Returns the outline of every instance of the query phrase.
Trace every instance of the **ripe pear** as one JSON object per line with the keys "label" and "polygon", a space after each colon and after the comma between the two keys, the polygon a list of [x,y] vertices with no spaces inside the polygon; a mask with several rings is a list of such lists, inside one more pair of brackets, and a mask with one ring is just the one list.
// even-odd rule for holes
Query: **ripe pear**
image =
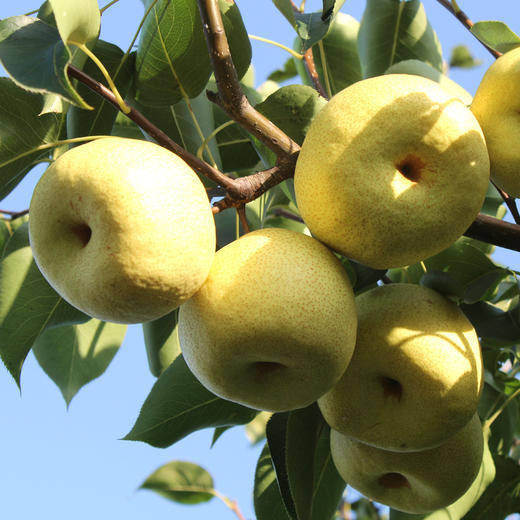
{"label": "ripe pear", "polygon": [[304,234],[279,228],[267,228],[248,233],[217,251],[209,276],[199,291],[179,309],[179,337],[182,352],[189,367],[204,386],[220,397],[257,409],[269,411],[284,411],[307,406],[323,394],[341,377],[351,358],[355,342],[357,319],[354,296],[349,278],[340,262],[331,251],[318,241]]}
{"label": "ripe pear", "polygon": [[297,161],[294,181],[296,198],[301,215],[313,235],[333,249],[365,265],[381,269],[412,264],[435,254],[449,246],[466,230],[477,215],[485,198],[489,180],[489,160],[483,134],[475,117],[461,100],[430,79],[406,74],[389,74],[357,82],[335,95],[313,120],[304,141]]}
{"label": "ripe pear", "polygon": [[496,60],[485,73],[478,87],[470,107],[480,124],[486,139],[491,165],[491,177],[495,184],[513,197],[520,197],[520,123],[518,119],[518,114],[520,110],[520,47],[507,52]]}
{"label": "ripe pear", "polygon": [[484,447],[483,435],[480,421],[476,413],[460,431],[438,447],[418,452],[401,453],[384,450],[364,444],[332,429],[330,441],[332,459],[336,468],[346,483],[373,500],[399,510],[411,513],[427,513],[447,506],[457,500],[469,489],[480,469]]}
{"label": "ripe pear", "polygon": [[376,287],[356,297],[358,313],[358,330],[355,350],[349,366],[340,380],[332,389],[319,399],[318,404],[327,423],[333,428],[362,442],[385,449],[396,451],[417,451],[438,446],[463,427],[476,411],[483,386],[483,368],[480,346],[475,330],[456,304],[430,288],[411,284],[392,284]]}
{"label": "ripe pear", "polygon": [[202,183],[193,170],[178,156],[151,142],[109,136],[65,151],[45,172],[35,188],[30,205],[29,234],[35,261],[47,281],[66,301],[91,316],[107,321],[126,323],[138,323],[158,318],[175,309],[199,289],[207,276],[215,253],[215,226],[209,201]]}

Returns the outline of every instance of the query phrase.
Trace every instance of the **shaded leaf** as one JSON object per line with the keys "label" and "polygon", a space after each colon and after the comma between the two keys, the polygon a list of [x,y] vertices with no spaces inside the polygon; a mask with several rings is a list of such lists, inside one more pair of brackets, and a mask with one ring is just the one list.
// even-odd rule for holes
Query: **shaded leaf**
{"label": "shaded leaf", "polygon": [[464,295],[464,286],[455,278],[447,272],[433,269],[435,270],[430,270],[423,275],[420,280],[420,285],[433,289],[456,301],[462,299]]}
{"label": "shaded leaf", "polygon": [[256,415],[256,411],[220,398],[208,391],[193,375],[186,364],[183,357],[179,356],[161,375],[152,388],[142,407],[136,422],[131,430],[123,439],[142,441],[156,447],[167,447],[193,432],[204,428],[242,424],[249,422]]}
{"label": "shaded leaf", "polygon": [[179,310],[177,309],[160,318],[142,324],[145,344],[150,371],[155,377],[159,377],[170,364],[177,358],[180,353],[180,347],[178,335],[178,318]]}
{"label": "shaded leaf", "polygon": [[59,138],[61,116],[54,113],[40,114],[44,105],[44,97],[28,92],[17,86],[9,78],[0,78],[0,119],[2,123],[0,127],[0,199],[2,199],[13,190],[33,166],[35,161],[49,154],[48,150],[38,150],[39,145],[53,143]]}
{"label": "shaded leaf", "polygon": [[520,37],[510,29],[508,25],[500,21],[495,21],[480,21],[475,23],[471,28],[471,32],[482,42],[489,47],[499,52],[504,53],[517,47],[520,46]]}
{"label": "shaded leaf", "polygon": [[323,38],[327,33],[331,23],[341,7],[345,0],[328,0],[323,4],[324,10],[312,13],[300,13],[293,10],[291,0],[274,0],[272,1],[293,27],[302,41],[302,52],[304,52],[313,45]]}
{"label": "shaded leaf", "polygon": [[272,121],[294,140],[301,145],[309,127],[314,117],[326,103],[324,99],[318,95],[316,91],[310,87],[302,85],[289,85],[281,88],[272,94],[265,100],[254,107],[265,116]]}
{"label": "shaded leaf", "polygon": [[82,324],[63,327],[58,327],[47,330],[37,338],[33,346],[33,352],[40,365],[60,389],[65,400],[68,405],[79,390],[89,382],[103,374],[117,352],[125,336],[126,326],[92,319]]}
{"label": "shaded leaf", "polygon": [[441,47],[436,34],[428,20],[422,3],[418,0],[403,1],[399,0],[368,0],[361,24],[358,37],[358,45],[364,77],[370,77],[383,74],[391,65],[404,60],[415,59],[425,62],[442,72],[442,58]]}
{"label": "shaded leaf", "polygon": [[280,494],[280,490],[277,482],[276,473],[272,461],[268,444],[266,443],[259,458],[255,471],[254,494],[254,508],[257,520],[288,520],[291,518],[287,512]]}
{"label": "shaded leaf", "polygon": [[[214,115],[212,104],[204,93],[189,101],[189,107],[184,100],[170,106],[150,106],[142,104],[134,100],[127,101],[147,117],[151,122],[162,130],[173,140],[191,153],[196,154],[203,143],[205,137],[210,135],[215,126]],[[214,161],[220,166],[219,150],[215,141],[211,139],[204,151],[204,157],[210,164]]]}
{"label": "shaded leaf", "polygon": [[289,478],[287,470],[286,447],[287,430],[289,417],[289,412],[274,413],[266,425],[266,433],[270,456],[275,472],[280,495],[288,516],[294,520],[298,520],[296,506],[290,489]]}
{"label": "shaded leaf", "polygon": [[69,63],[73,62],[76,55],[81,63],[85,60],[78,49],[70,50],[63,42],[57,29],[35,18],[27,16],[16,16],[0,21],[0,60],[12,79],[23,88],[36,93],[55,93],[67,101],[87,109],[91,108],[76,91],[68,77],[66,70]]}
{"label": "shaded leaf", "polygon": [[152,473],[143,483],[140,488],[154,491],[160,495],[173,501],[184,504],[197,504],[209,501],[214,497],[213,480],[209,472],[200,466],[191,462],[179,461],[172,461],[162,466]]}
{"label": "shaded leaf", "polygon": [[473,304],[462,304],[461,308],[466,315],[470,320],[475,328],[479,337],[486,339],[492,339],[502,341],[512,344],[520,342],[520,326],[515,320],[511,311],[505,311],[490,303],[481,301]]}
{"label": "shaded leaf", "polygon": [[18,385],[23,363],[34,342],[43,331],[54,326],[83,323],[90,318],[64,301],[50,286],[43,277],[34,262],[29,244],[27,224],[25,221],[12,235],[6,243],[0,265],[0,356]]}
{"label": "shaded leaf", "polygon": [[323,86],[330,85],[331,96],[350,85],[362,79],[362,70],[357,45],[357,40],[359,29],[359,22],[351,16],[339,11],[335,17],[325,37],[317,44],[313,46],[313,55],[316,69]]}

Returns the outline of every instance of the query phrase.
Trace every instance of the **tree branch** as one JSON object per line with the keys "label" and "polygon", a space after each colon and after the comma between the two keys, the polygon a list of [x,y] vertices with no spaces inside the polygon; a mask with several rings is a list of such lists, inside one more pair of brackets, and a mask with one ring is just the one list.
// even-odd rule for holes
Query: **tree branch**
{"label": "tree branch", "polygon": [[479,214],[475,220],[464,234],[464,235],[490,244],[516,251],[520,251],[520,225],[511,223],[483,214]]}
{"label": "tree branch", "polygon": [[[471,29],[474,24],[465,13],[461,10],[456,11],[449,0],[437,0],[439,4],[440,4],[456,17],[471,33]],[[492,49],[476,38],[495,58],[499,57],[503,54],[499,52]],[[475,38],[477,37],[472,33]]]}
{"label": "tree branch", "polygon": [[241,89],[237,74],[232,59],[217,0],[198,0],[198,4],[208,49],[219,93],[207,92],[209,99],[217,104],[234,120],[256,137],[277,155],[277,157],[287,159],[294,156],[300,149],[299,145],[290,138],[267,118],[254,109]]}

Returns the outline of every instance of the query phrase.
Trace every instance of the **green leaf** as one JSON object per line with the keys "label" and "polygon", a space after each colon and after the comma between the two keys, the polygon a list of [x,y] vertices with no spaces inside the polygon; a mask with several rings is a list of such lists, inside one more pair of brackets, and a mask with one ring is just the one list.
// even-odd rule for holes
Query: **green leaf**
{"label": "green leaf", "polygon": [[100,28],[100,11],[98,5],[97,0],[82,0],[80,3],[75,0],[48,0],[51,6],[54,14],[54,18],[61,37],[64,43],[75,42],[88,45],[94,42],[97,38]]}
{"label": "green leaf", "polygon": [[68,405],[79,390],[89,382],[103,374],[117,352],[124,338],[127,327],[119,324],[102,322],[96,319],[92,319],[83,324],[49,329],[39,336],[33,346],[33,352],[41,367],[56,384],[60,389],[65,400]]}
{"label": "green leaf", "polygon": [[214,496],[214,485],[213,480],[209,472],[200,466],[191,462],[179,461],[172,461],[160,467],[147,478],[139,488],[151,490],[166,498],[179,503],[186,504],[199,504],[211,500]]}
{"label": "green leaf", "polygon": [[70,51],[63,42],[57,29],[35,18],[26,16],[16,16],[0,21],[0,60],[12,79],[26,90],[37,93],[55,93],[67,101],[87,109],[91,108],[76,91],[68,77],[67,68],[77,54],[81,63],[84,59],[77,49]]}
{"label": "green leaf", "polygon": [[220,398],[210,392],[196,379],[187,366],[182,356],[179,356],[162,374],[154,385],[143,405],[137,420],[131,431],[125,436],[124,440],[131,440],[142,441],[156,447],[168,447],[194,431],[210,427],[225,426],[244,424],[252,420],[257,411]]}
{"label": "green leaf", "polygon": [[515,320],[511,311],[505,311],[490,303],[481,301],[473,304],[462,304],[461,308],[472,323],[480,337],[486,339],[498,340],[510,344],[514,344],[520,342],[520,326]]}
{"label": "green leaf", "polygon": [[396,63],[388,68],[385,72],[385,74],[411,74],[421,76],[437,82],[442,87],[467,105],[471,105],[472,99],[472,95],[457,83],[435,68],[423,61],[412,59],[408,59]]}
{"label": "green leaf", "polygon": [[478,21],[471,28],[471,32],[482,42],[489,47],[499,52],[504,53],[517,47],[520,46],[520,37],[510,29],[508,25],[500,21]]}
{"label": "green leaf", "polygon": [[331,94],[333,95],[350,85],[362,79],[362,73],[360,60],[357,47],[357,40],[360,23],[350,15],[340,12],[335,17],[325,37],[317,44],[313,46],[313,55],[317,71],[323,86],[330,85]]}
{"label": "green leaf", "polygon": [[142,131],[139,126],[127,117],[121,112],[118,112],[117,114],[110,134],[116,136],[135,139],[146,139]]}
{"label": "green leaf", "polygon": [[[294,501],[298,520],[310,520],[312,516],[314,481],[314,456],[320,431],[324,426],[323,419],[317,405],[314,404],[308,407],[290,412],[287,423],[286,442],[286,456],[287,472],[290,490]],[[332,513],[336,508],[337,502],[335,502]],[[328,517],[323,515],[324,520]]]}
{"label": "green leaf", "polygon": [[149,366],[151,372],[155,377],[159,377],[164,371],[177,357],[180,353],[180,346],[178,336],[178,308],[170,313],[158,319],[143,323],[143,331]]}
{"label": "green leaf", "polygon": [[[67,112],[67,138],[94,135],[110,135],[119,110],[84,85],[79,82],[77,91],[88,104],[93,107],[93,110],[85,110],[72,105]],[[133,77],[134,55],[125,61],[122,67],[119,66],[124,55],[123,51],[113,44],[99,40],[94,47],[93,51],[104,65],[113,79],[120,94],[124,98],[128,91]],[[104,84],[105,79],[95,64],[89,60],[82,70],[91,77]]]}
{"label": "green leaf", "polygon": [[19,386],[22,365],[34,342],[45,329],[60,325],[84,323],[90,318],[64,301],[47,283],[34,263],[29,243],[27,222],[18,227],[6,243],[0,265],[0,357]]}
{"label": "green leaf", "polygon": [[428,20],[422,3],[418,0],[405,1],[401,0],[367,0],[366,8],[361,23],[358,39],[358,45],[364,76],[369,77],[381,75],[392,65],[403,60],[415,59],[425,62],[442,72],[442,58],[441,47],[436,34]]}
{"label": "green leaf", "polygon": [[268,444],[266,443],[259,458],[255,471],[254,496],[254,507],[257,520],[291,520],[285,508],[276,479],[276,473],[274,469]]}
{"label": "green leaf", "polygon": [[272,94],[264,101],[258,104],[255,108],[278,126],[294,140],[299,144],[301,144],[314,117],[326,103],[324,99],[318,95],[316,91],[310,87],[302,85],[289,85],[281,88]]}
{"label": "green leaf", "polygon": [[52,143],[58,139],[61,116],[54,113],[40,114],[43,108],[44,97],[26,91],[17,86],[9,78],[0,78],[0,119],[2,123],[0,127],[0,200],[8,195],[18,184],[33,166],[35,161],[48,154],[48,150],[38,150],[39,145]]}
{"label": "green leaf", "polygon": [[346,485],[337,472],[331,460],[329,437],[330,430],[324,422],[316,403],[306,408],[273,415],[267,425],[267,436],[269,448],[276,474],[281,497],[290,517],[299,520],[327,520],[333,517]]}
{"label": "green leaf", "polygon": [[505,518],[510,514],[520,511],[520,467],[516,461],[510,458],[497,455],[493,457],[496,470],[496,474],[495,478],[477,502],[472,508],[463,518],[463,520],[478,520],[501,519]]}
{"label": "green leaf", "polygon": [[[201,93],[205,86],[211,73],[211,69],[197,4],[191,0],[163,0],[156,3],[148,15],[142,28],[136,59],[135,96],[137,101],[145,105],[156,106],[173,105],[183,99],[182,89],[190,99]],[[143,0],[147,9],[151,4],[151,0]]]}
{"label": "green leaf", "polygon": [[420,280],[420,285],[422,285],[433,289],[456,301],[458,301],[462,299],[464,295],[464,286],[455,278],[447,272],[433,269],[435,270],[430,270],[423,275]]}
{"label": "green leaf", "polygon": [[328,0],[323,3],[324,10],[312,13],[304,13],[294,12],[291,0],[273,0],[273,2],[280,11],[294,28],[302,41],[302,52],[304,52],[324,37],[327,33],[332,22],[345,0]]}
{"label": "green leaf", "polygon": [[298,520],[296,506],[290,489],[289,478],[287,470],[286,447],[286,441],[289,412],[274,413],[266,425],[266,433],[270,456],[275,471],[280,495],[288,516],[294,520]]}
{"label": "green leaf", "polygon": [[482,61],[475,58],[472,54],[469,48],[465,45],[457,45],[452,48],[449,63],[450,68],[458,67],[468,69],[474,68],[481,65]]}
{"label": "green leaf", "polygon": [[[137,52],[136,67],[136,88],[135,97],[138,102],[151,106],[174,105],[186,96],[193,98],[201,94],[209,79],[212,71],[211,67],[197,3],[192,0],[161,0],[153,7],[143,26]],[[251,47],[238,9],[234,3],[229,0],[219,0],[224,25],[232,57],[235,63],[239,77],[245,74],[249,67],[251,56]],[[142,0],[147,8],[151,5],[151,0]]]}

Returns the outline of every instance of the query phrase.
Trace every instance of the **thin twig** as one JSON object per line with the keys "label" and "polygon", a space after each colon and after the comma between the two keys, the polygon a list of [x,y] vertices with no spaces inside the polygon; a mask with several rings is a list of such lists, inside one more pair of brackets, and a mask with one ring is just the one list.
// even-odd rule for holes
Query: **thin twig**
{"label": "thin twig", "polygon": [[23,216],[27,215],[29,213],[29,209],[24,209],[26,210],[16,211],[4,210],[0,210],[0,214],[1,214],[9,216],[9,220],[14,220]]}
{"label": "thin twig", "polygon": [[323,98],[328,99],[328,96],[324,88],[321,83],[318,73],[316,69],[315,64],[312,48],[309,48],[304,54],[304,62],[307,73],[313,84],[315,89]]}
{"label": "thin twig", "polygon": [[[460,9],[456,11],[451,4],[450,0],[437,0],[439,4],[440,4],[456,17],[470,32],[474,24],[466,14]],[[478,38],[476,39],[496,58],[500,57],[503,54],[489,47],[482,42]],[[476,36],[472,33],[476,37]]]}
{"label": "thin twig", "polygon": [[246,234],[250,232],[249,224],[247,220],[245,208],[245,207],[244,203],[243,205],[239,206],[236,210],[238,214],[240,222],[242,226],[244,234]]}
{"label": "thin twig", "polygon": [[520,214],[516,202],[515,198],[511,196],[504,191],[500,188],[493,182],[492,183],[504,201],[508,208],[514,220],[518,224],[520,224]]}

